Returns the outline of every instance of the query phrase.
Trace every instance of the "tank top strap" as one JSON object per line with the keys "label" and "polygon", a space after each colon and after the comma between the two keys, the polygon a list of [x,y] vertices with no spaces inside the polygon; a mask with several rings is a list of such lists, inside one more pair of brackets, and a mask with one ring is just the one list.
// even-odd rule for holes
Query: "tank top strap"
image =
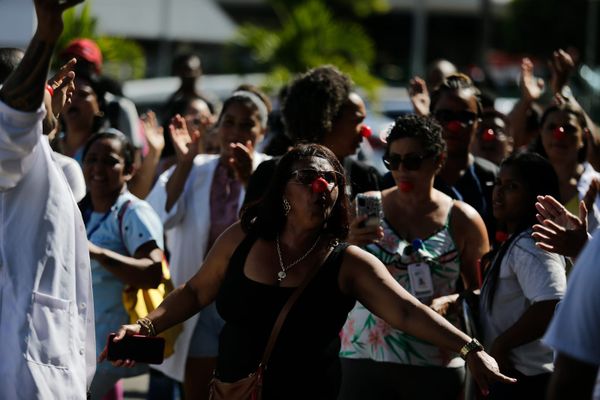
{"label": "tank top strap", "polygon": [[452,211],[455,206],[456,200],[453,199],[451,204],[448,210],[447,217],[446,215],[446,220],[444,226],[445,229],[449,230],[450,226]]}
{"label": "tank top strap", "polygon": [[258,238],[257,234],[248,233],[240,243],[234,251],[231,257],[229,262],[229,266],[228,270],[236,270],[243,267],[246,259],[249,253],[251,248]]}

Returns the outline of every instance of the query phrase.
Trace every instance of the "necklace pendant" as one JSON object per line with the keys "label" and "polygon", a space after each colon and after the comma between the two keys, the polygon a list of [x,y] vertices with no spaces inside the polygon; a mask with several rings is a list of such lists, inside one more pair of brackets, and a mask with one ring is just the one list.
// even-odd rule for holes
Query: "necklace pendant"
{"label": "necklace pendant", "polygon": [[285,271],[279,271],[277,275],[278,275],[278,281],[280,281],[280,282],[284,279],[285,279],[287,275]]}

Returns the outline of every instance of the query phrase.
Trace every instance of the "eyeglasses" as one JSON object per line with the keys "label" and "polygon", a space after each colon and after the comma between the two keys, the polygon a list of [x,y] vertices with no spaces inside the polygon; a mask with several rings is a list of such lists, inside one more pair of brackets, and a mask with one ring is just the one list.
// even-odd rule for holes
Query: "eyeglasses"
{"label": "eyeglasses", "polygon": [[424,160],[434,155],[434,153],[429,153],[424,155],[420,155],[412,153],[403,156],[396,154],[391,153],[383,157],[383,162],[386,168],[391,171],[398,170],[401,164],[403,165],[406,170],[413,171],[419,170]]}
{"label": "eyeglasses", "polygon": [[452,121],[457,121],[461,123],[465,127],[473,125],[479,118],[478,114],[468,111],[463,111],[455,112],[450,110],[446,110],[442,109],[434,112],[434,117],[439,123],[444,124],[448,123]]}
{"label": "eyeglasses", "polygon": [[299,183],[303,185],[311,185],[316,179],[321,178],[325,179],[329,184],[338,185],[342,182],[343,176],[342,174],[336,171],[319,171],[315,169],[300,169],[292,172],[290,176]]}

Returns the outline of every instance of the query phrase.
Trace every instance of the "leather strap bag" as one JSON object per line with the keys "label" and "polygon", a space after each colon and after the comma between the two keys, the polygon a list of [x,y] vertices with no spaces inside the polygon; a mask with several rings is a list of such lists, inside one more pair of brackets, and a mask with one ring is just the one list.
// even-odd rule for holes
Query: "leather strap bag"
{"label": "leather strap bag", "polygon": [[213,376],[210,385],[210,389],[209,400],[261,400],[262,396],[262,388],[263,374],[283,324],[290,310],[305,289],[316,274],[320,268],[320,265],[313,268],[304,279],[302,283],[292,294],[281,310],[273,327],[260,363],[257,369],[247,377],[231,383],[224,382]]}

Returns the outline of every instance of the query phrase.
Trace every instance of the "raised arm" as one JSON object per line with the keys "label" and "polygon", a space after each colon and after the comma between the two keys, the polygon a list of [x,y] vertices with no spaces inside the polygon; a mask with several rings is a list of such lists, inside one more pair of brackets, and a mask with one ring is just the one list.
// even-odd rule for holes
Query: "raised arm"
{"label": "raised arm", "polygon": [[193,161],[199,150],[198,144],[200,139],[200,135],[198,131],[188,132],[185,119],[178,114],[172,120],[169,129],[175,151],[177,158],[177,163],[173,172],[166,185],[167,197],[165,211],[169,212],[181,195],[184,189],[185,184],[193,165]]}
{"label": "raised arm", "polygon": [[34,0],[38,24],[36,31],[19,66],[9,77],[0,90],[0,99],[14,109],[26,112],[32,112],[38,109],[43,101],[47,76],[51,58],[55,45],[63,30],[62,13],[67,9],[83,1],[84,0],[69,0],[65,1],[53,0]]}
{"label": "raised arm", "polygon": [[[385,267],[377,258],[355,246],[350,246],[345,255],[340,274],[340,286],[343,292],[355,297],[372,312],[386,321],[393,327],[430,342],[437,346],[457,353],[467,344],[471,342],[470,338],[428,307],[422,304],[405,290],[394,280]],[[483,351],[472,351],[466,356],[467,364],[483,392],[487,392],[489,383],[496,381],[507,382],[515,381],[501,374],[494,359]]]}
{"label": "raised arm", "polygon": [[544,81],[535,77],[533,73],[534,67],[532,61],[528,58],[523,58],[521,65],[520,85],[521,93],[521,97],[508,116],[510,123],[510,133],[514,141],[515,148],[526,147],[534,138],[527,135],[527,113],[532,104],[539,99],[543,92],[544,88]]}

